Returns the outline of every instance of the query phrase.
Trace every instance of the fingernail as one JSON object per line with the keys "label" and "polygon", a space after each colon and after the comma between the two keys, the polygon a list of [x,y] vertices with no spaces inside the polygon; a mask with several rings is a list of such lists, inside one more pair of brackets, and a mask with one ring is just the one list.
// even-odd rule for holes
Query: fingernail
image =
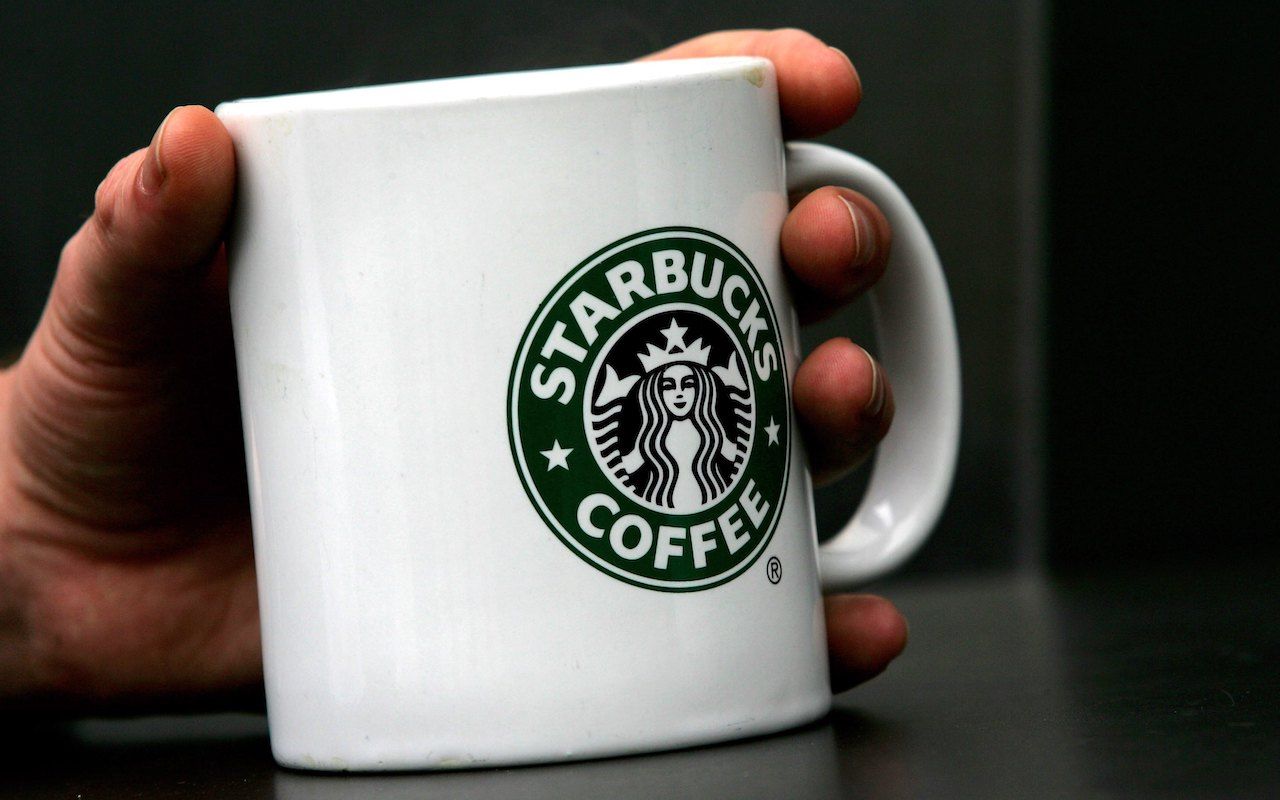
{"label": "fingernail", "polygon": [[856,83],[857,87],[857,91],[860,97],[862,90],[862,85],[860,75],[847,54],[839,48],[832,46],[829,48],[841,57],[846,64]]}
{"label": "fingernail", "polygon": [[139,187],[144,194],[151,195],[159,191],[166,176],[163,161],[163,142],[165,130],[168,122],[175,112],[171,111],[162,122],[154,134],[143,161],[139,176]]}
{"label": "fingernail", "polygon": [[885,382],[882,369],[876,359],[862,347],[863,352],[871,368],[872,378],[872,387],[869,399],[863,410],[864,415],[875,417],[879,415],[884,407],[886,396]]}
{"label": "fingernail", "polygon": [[850,214],[852,222],[854,242],[853,266],[864,266],[870,263],[874,257],[877,245],[876,241],[874,224],[868,214],[857,204],[843,195],[838,195]]}
{"label": "fingernail", "polygon": [[840,56],[848,65],[851,71],[857,73],[851,60],[845,52],[838,47],[830,46],[830,49]]}

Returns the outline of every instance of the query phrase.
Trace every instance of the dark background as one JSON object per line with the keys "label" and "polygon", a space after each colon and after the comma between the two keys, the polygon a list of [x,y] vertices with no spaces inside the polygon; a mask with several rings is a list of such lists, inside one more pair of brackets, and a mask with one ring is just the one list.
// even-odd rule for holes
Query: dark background
{"label": "dark background", "polygon": [[1275,556],[1280,504],[1277,414],[1280,315],[1277,310],[1276,162],[1276,48],[1280,35],[1271,6],[1258,3],[1093,3],[1061,3],[1053,15],[1050,187],[1048,418],[1050,435],[1049,482],[1050,555],[1055,563],[1074,565],[1113,561],[1192,560]]}
{"label": "dark background", "polygon": [[[856,121],[823,140],[854,150],[883,166],[912,197],[934,236],[951,281],[962,343],[965,407],[962,449],[955,491],[939,530],[909,568],[920,573],[1214,558],[1273,548],[1276,514],[1274,245],[1275,166],[1263,157],[1274,136],[1259,123],[1275,99],[1274,28],[1264,25],[1264,5],[1206,5],[998,2],[596,3],[572,0],[520,5],[480,0],[467,3],[229,3],[187,8],[166,3],[5,5],[0,11],[0,144],[0,353],[16,353],[35,323],[62,244],[91,210],[93,188],[117,158],[144,144],[174,104],[447,75],[625,60],[704,31],[732,27],[803,26],[849,53],[863,77],[867,97]],[[820,495],[820,524],[829,532],[853,508],[858,477]],[[866,339],[865,308],[810,332],[808,344],[850,329]]]}

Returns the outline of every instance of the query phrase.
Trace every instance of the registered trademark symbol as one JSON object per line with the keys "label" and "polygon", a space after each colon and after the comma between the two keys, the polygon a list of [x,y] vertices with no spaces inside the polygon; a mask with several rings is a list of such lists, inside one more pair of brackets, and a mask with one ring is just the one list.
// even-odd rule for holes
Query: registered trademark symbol
{"label": "registered trademark symbol", "polygon": [[778,584],[782,576],[782,566],[780,561],[775,555],[768,559],[766,570],[768,579],[772,584]]}

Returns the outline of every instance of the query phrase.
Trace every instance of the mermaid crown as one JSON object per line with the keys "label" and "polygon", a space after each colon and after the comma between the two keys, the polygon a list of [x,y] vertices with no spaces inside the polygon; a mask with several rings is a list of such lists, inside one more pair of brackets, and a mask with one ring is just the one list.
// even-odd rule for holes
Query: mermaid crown
{"label": "mermaid crown", "polygon": [[684,342],[684,335],[687,331],[687,327],[678,325],[673,316],[669,326],[661,332],[667,339],[666,348],[660,348],[652,344],[647,344],[646,352],[637,354],[643,369],[647,373],[677,362],[694,363],[706,368],[710,355],[710,348],[704,345],[701,338],[695,339],[693,343],[686,346]]}

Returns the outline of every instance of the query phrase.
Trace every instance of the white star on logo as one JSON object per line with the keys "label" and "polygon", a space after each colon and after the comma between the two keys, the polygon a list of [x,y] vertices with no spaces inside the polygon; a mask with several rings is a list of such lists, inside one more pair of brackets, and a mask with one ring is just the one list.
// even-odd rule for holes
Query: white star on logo
{"label": "white star on logo", "polygon": [[771,416],[769,425],[763,428],[767,435],[769,444],[779,444],[778,434],[780,427],[772,416]]}
{"label": "white star on logo", "polygon": [[667,353],[673,352],[677,347],[683,350],[685,348],[684,337],[687,327],[679,326],[673,316],[669,327],[660,332],[667,338]]}
{"label": "white star on logo", "polygon": [[547,472],[557,467],[561,467],[568,470],[567,458],[574,448],[564,448],[559,444],[558,439],[554,441],[552,449],[540,451],[548,460]]}

